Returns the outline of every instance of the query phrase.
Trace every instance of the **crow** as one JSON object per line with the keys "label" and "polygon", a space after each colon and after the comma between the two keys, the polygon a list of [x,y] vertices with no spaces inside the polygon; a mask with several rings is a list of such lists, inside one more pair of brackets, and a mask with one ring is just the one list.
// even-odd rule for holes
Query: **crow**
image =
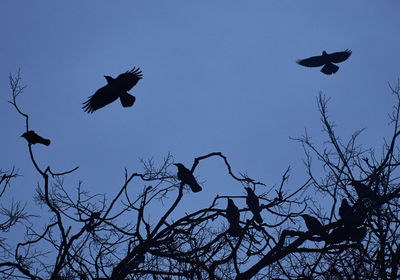
{"label": "crow", "polygon": [[252,212],[256,222],[259,224],[260,224],[263,222],[262,218],[260,214],[261,210],[259,203],[259,199],[255,194],[251,188],[247,187],[245,188],[246,190],[248,195],[246,199],[246,202],[251,212]]}
{"label": "crow", "polygon": [[314,217],[311,216],[306,214],[303,214],[301,215],[305,221],[307,227],[310,232],[314,234],[318,234],[322,236],[322,235],[326,236],[326,232],[323,229],[323,227],[319,220]]}
{"label": "crow", "polygon": [[341,52],[337,52],[329,54],[324,51],[323,51],[321,56],[315,56],[304,59],[299,60],[295,61],[300,65],[308,67],[319,67],[324,65],[324,66],[321,70],[321,72],[327,75],[330,75],[337,72],[339,68],[337,65],[333,64],[334,63],[339,63],[344,61],[349,58],[352,53],[351,50],[347,49],[347,50]]}
{"label": "crow", "polygon": [[34,144],[39,143],[44,145],[49,146],[51,141],[42,137],[35,133],[35,131],[31,130],[27,132],[26,132],[21,135],[21,137],[25,138],[28,142],[30,144]]}
{"label": "crow", "polygon": [[334,229],[333,229],[329,235],[327,236],[326,241],[329,244],[333,244],[340,243],[348,239],[349,238],[349,234],[348,230],[343,227],[339,227]]}
{"label": "crow", "polygon": [[339,209],[339,214],[342,219],[345,219],[349,217],[349,215],[352,215],[352,209],[347,200],[348,199],[343,199],[341,205]]}
{"label": "crow", "polygon": [[357,228],[356,227],[351,230],[349,238],[351,241],[360,242],[365,238],[367,231],[367,229],[364,225],[363,227]]}
{"label": "crow", "polygon": [[228,198],[228,202],[226,212],[226,217],[230,225],[229,229],[228,231],[231,236],[239,236],[242,229],[239,224],[240,219],[240,215],[238,207],[235,205],[232,199]]}
{"label": "crow", "polygon": [[193,192],[198,192],[202,190],[201,186],[198,184],[195,178],[190,170],[186,168],[183,164],[179,163],[174,164],[176,167],[177,165],[178,171],[177,176],[180,181],[184,184],[186,184],[190,187]]}
{"label": "crow", "polygon": [[126,72],[121,74],[115,79],[110,76],[104,76],[107,81],[107,85],[99,89],[82,104],[85,105],[81,108],[86,112],[91,113],[113,102],[119,98],[123,107],[131,107],[134,103],[136,99],[133,95],[130,95],[127,91],[133,88],[142,77],[143,76],[140,68],[134,68]]}
{"label": "crow", "polygon": [[364,184],[358,181],[353,180],[350,184],[351,185],[355,188],[356,191],[359,198],[359,199],[363,199],[366,198],[374,202],[379,202],[381,199],[382,198],[378,195],[367,186]]}

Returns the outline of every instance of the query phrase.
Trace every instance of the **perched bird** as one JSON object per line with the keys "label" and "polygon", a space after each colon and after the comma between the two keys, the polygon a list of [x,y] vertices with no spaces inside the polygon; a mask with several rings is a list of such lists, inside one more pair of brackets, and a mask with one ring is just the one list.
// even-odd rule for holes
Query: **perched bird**
{"label": "perched bird", "polygon": [[178,170],[177,176],[180,181],[184,184],[186,184],[190,187],[193,192],[198,192],[202,190],[201,186],[198,184],[195,178],[190,170],[186,168],[183,164],[179,163],[176,163],[175,166],[177,166]]}
{"label": "perched bird", "polygon": [[247,194],[246,202],[251,212],[252,212],[256,222],[260,224],[263,222],[262,218],[260,214],[261,210],[259,203],[259,199],[255,194],[251,188],[247,187],[246,188]]}
{"label": "perched bird", "polygon": [[130,95],[127,91],[133,88],[142,77],[142,73],[140,69],[135,67],[131,70],[121,74],[115,79],[110,76],[104,76],[107,81],[107,85],[97,90],[93,95],[89,97],[87,101],[83,103],[83,108],[85,112],[92,113],[97,110],[113,102],[119,98],[123,107],[129,107],[133,105],[136,99],[133,95]]}
{"label": "perched bird", "polygon": [[342,219],[345,219],[349,217],[349,215],[352,215],[352,209],[347,200],[348,199],[343,199],[341,203],[341,205],[339,209],[339,214]]}
{"label": "perched bird", "polygon": [[349,234],[348,230],[341,226],[332,230],[325,240],[328,244],[335,244],[340,243],[348,239],[349,235]]}
{"label": "perched bird", "polygon": [[350,231],[350,235],[349,237],[351,241],[360,242],[365,238],[367,232],[367,228],[365,226],[358,228],[354,228]]}
{"label": "perched bird", "polygon": [[321,70],[321,72],[325,74],[330,75],[337,72],[339,68],[337,65],[333,64],[334,63],[339,63],[344,61],[349,58],[352,53],[351,50],[347,49],[347,50],[340,52],[336,52],[329,54],[324,51],[323,51],[321,56],[315,56],[304,59],[299,60],[295,61],[300,65],[308,67],[319,67],[324,65],[324,66]]}
{"label": "perched bird", "polygon": [[49,146],[51,141],[42,137],[37,134],[36,133],[35,131],[31,130],[27,132],[26,132],[21,135],[21,137],[25,138],[28,142],[30,144],[34,144],[39,143],[44,145]]}
{"label": "perched bird", "polygon": [[239,224],[240,219],[240,215],[238,207],[235,205],[232,199],[228,198],[228,202],[226,212],[226,217],[230,225],[229,229],[228,231],[230,235],[235,236],[239,236],[242,229]]}
{"label": "perched bird", "polygon": [[378,202],[380,201],[380,197],[366,185],[358,181],[353,181],[349,184],[352,185],[355,189],[356,191],[359,198],[359,199],[363,199],[366,198],[374,202]]}
{"label": "perched bird", "polygon": [[323,227],[319,220],[314,217],[311,216],[306,214],[302,214],[301,216],[304,220],[308,229],[311,233],[322,235],[326,235],[326,233],[323,229]]}

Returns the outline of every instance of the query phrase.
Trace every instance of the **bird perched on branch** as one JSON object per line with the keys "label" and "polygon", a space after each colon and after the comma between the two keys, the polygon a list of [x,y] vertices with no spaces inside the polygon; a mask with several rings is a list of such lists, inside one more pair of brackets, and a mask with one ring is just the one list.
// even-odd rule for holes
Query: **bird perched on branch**
{"label": "bird perched on branch", "polygon": [[365,226],[358,228],[354,228],[350,231],[350,235],[349,237],[351,241],[360,242],[365,238],[367,232],[367,228]]}
{"label": "bird perched on branch", "polygon": [[115,79],[110,76],[104,76],[107,81],[107,85],[97,90],[93,95],[89,97],[87,101],[83,103],[83,108],[85,112],[92,113],[97,110],[113,102],[119,98],[123,107],[131,107],[134,103],[136,99],[133,95],[130,95],[127,91],[133,88],[142,77],[143,76],[140,68],[135,68],[134,68],[126,72],[121,74]]}
{"label": "bird perched on branch", "polygon": [[183,164],[179,163],[175,163],[177,164],[173,164],[178,168],[177,176],[180,181],[184,184],[186,184],[190,187],[193,192],[198,192],[202,190],[201,186],[198,184],[195,178],[190,170],[186,168]]}
{"label": "bird perched on branch", "polygon": [[321,56],[315,56],[304,59],[298,60],[297,61],[298,64],[303,66],[310,67],[317,67],[324,66],[321,70],[321,72],[325,74],[330,75],[337,72],[339,68],[337,65],[333,64],[334,63],[339,63],[344,61],[349,58],[352,53],[351,50],[347,49],[347,50],[340,52],[336,52],[329,54],[324,51],[323,51]]}
{"label": "bird perched on branch", "polygon": [[36,133],[35,131],[31,130],[27,132],[26,132],[21,135],[21,137],[25,138],[28,142],[30,144],[34,144],[39,143],[44,145],[49,146],[51,141],[42,137],[37,134]]}
{"label": "bird perched on branch", "polygon": [[256,222],[259,224],[260,224],[263,222],[262,218],[260,214],[261,210],[259,203],[259,199],[255,194],[251,188],[247,187],[245,188],[247,192],[246,202],[251,212],[252,212]]}
{"label": "bird perched on branch", "polygon": [[339,209],[339,214],[342,219],[345,219],[349,217],[349,215],[352,215],[352,209],[347,200],[348,199],[343,199],[341,203],[341,205]]}
{"label": "bird perched on branch", "polygon": [[326,235],[326,233],[323,229],[323,227],[320,221],[314,217],[311,216],[306,214],[302,214],[301,216],[304,220],[309,231],[314,234],[318,234],[322,236],[322,235]]}
{"label": "bird perched on branch", "polygon": [[365,198],[370,200],[374,202],[379,202],[380,200],[380,196],[378,195],[367,186],[364,184],[358,181],[355,181],[355,180],[350,183],[355,189],[360,200]]}
{"label": "bird perched on branch", "polygon": [[239,236],[241,232],[242,229],[239,224],[240,219],[240,215],[238,207],[235,205],[232,199],[228,198],[228,202],[226,212],[226,217],[230,225],[229,229],[228,231],[230,235],[235,236]]}

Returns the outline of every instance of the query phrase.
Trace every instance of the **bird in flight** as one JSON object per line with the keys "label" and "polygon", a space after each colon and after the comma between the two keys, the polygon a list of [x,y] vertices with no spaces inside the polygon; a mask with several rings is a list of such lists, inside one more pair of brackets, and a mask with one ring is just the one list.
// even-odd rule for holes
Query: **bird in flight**
{"label": "bird in flight", "polygon": [[300,65],[308,67],[317,67],[324,66],[321,70],[321,72],[327,75],[330,75],[337,72],[339,68],[340,67],[332,63],[340,63],[348,59],[352,53],[351,50],[347,49],[347,50],[340,52],[336,52],[329,54],[324,51],[323,51],[321,56],[315,56],[304,59],[299,60],[295,61]]}
{"label": "bird in flight", "polygon": [[193,192],[198,192],[202,190],[201,186],[198,184],[195,178],[190,170],[186,168],[183,164],[179,163],[174,163],[175,166],[177,166],[178,170],[177,176],[180,181],[184,184],[186,184],[190,187]]}
{"label": "bird in flight", "polygon": [[140,68],[134,68],[126,72],[121,74],[115,79],[110,76],[104,76],[107,81],[107,85],[99,89],[83,103],[83,108],[85,112],[92,113],[97,110],[113,102],[119,98],[123,107],[131,107],[134,103],[136,99],[135,97],[127,92],[128,91],[133,88],[142,77],[143,76]]}
{"label": "bird in flight", "polygon": [[25,138],[28,142],[30,144],[34,144],[39,143],[44,145],[49,146],[51,141],[42,137],[35,133],[35,131],[31,130],[22,134],[21,137]]}
{"label": "bird in flight", "polygon": [[259,199],[255,194],[251,188],[247,187],[245,188],[248,194],[246,198],[246,202],[251,212],[252,212],[256,222],[259,224],[260,224],[263,222],[262,218],[260,214],[261,210],[259,203]]}

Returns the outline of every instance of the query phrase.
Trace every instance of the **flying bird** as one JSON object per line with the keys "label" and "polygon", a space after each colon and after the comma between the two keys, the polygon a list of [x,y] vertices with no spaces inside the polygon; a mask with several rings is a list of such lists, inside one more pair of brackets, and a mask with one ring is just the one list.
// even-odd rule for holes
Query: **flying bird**
{"label": "flying bird", "polygon": [[262,218],[260,214],[261,210],[259,203],[259,199],[255,194],[251,188],[247,187],[245,188],[248,194],[246,198],[246,202],[251,212],[252,212],[256,222],[259,224],[260,224],[263,222]]}
{"label": "flying bird", "polygon": [[201,186],[198,184],[195,178],[190,170],[186,168],[183,164],[179,163],[174,164],[176,167],[177,165],[178,171],[177,176],[180,181],[184,184],[186,184],[190,187],[193,192],[198,192],[202,190]]}
{"label": "flying bird", "polygon": [[240,219],[240,215],[238,207],[235,205],[232,199],[228,198],[228,202],[226,212],[226,217],[230,225],[229,229],[228,231],[230,235],[235,236],[239,236],[242,229],[239,224]]}
{"label": "flying bird", "polygon": [[349,58],[352,53],[351,50],[347,49],[347,50],[340,52],[336,52],[329,54],[325,52],[327,51],[323,51],[321,56],[315,56],[304,59],[299,60],[295,61],[300,65],[308,67],[317,67],[324,66],[321,70],[321,72],[327,75],[330,75],[337,72],[339,68],[340,67],[332,63],[339,63],[344,61]]}
{"label": "flying bird", "polygon": [[142,77],[143,76],[140,68],[134,68],[126,72],[121,74],[115,79],[110,76],[104,76],[107,81],[107,85],[99,89],[83,103],[83,108],[85,112],[92,113],[97,110],[113,102],[119,98],[123,107],[131,107],[134,103],[136,99],[135,97],[127,92],[128,91],[133,88]]}
{"label": "flying bird", "polygon": [[31,130],[27,132],[26,132],[21,135],[21,137],[25,138],[28,142],[30,144],[34,144],[39,143],[44,145],[49,146],[51,141],[42,137],[37,134],[36,133],[35,131]]}

